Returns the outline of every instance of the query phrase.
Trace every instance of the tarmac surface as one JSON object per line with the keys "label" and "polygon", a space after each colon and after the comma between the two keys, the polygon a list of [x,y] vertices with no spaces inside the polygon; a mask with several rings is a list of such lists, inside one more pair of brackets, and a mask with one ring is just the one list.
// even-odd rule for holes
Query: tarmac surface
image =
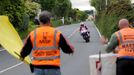
{"label": "tarmac surface", "polygon": [[[100,41],[100,36],[96,29],[95,24],[94,26],[93,22],[85,22],[86,26],[89,28],[90,32],[90,42],[88,43],[87,44],[80,34],[79,29],[80,25],[79,24],[65,25],[57,28],[60,30],[61,30],[64,36],[68,38],[67,39],[70,43],[71,44],[75,47],[75,51],[73,55],[69,55],[64,53],[61,51],[61,69],[62,75],[90,75],[89,64],[89,56],[91,55],[98,54],[100,50],[103,52],[104,52],[103,50],[103,46]],[[31,73],[30,74],[30,70],[28,65],[23,63],[20,61],[16,59],[10,55],[4,50],[0,48],[0,75],[35,75]]]}

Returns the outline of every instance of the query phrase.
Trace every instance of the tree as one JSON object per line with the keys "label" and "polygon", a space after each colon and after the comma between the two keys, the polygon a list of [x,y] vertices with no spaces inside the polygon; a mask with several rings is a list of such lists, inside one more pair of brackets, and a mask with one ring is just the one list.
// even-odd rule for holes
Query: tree
{"label": "tree", "polygon": [[72,9],[69,14],[69,18],[70,17],[75,21],[79,21],[77,20],[83,21],[88,18],[88,16],[86,12],[84,11],[79,11],[81,10],[74,8],[76,9]]}
{"label": "tree", "polygon": [[86,13],[90,15],[93,15],[94,13],[94,11],[92,10],[85,10]]}
{"label": "tree", "polygon": [[[133,13],[134,11],[133,7],[132,9],[130,2],[131,4],[130,0],[108,0],[108,5],[106,10],[101,10],[97,9],[97,11],[100,13],[97,15],[96,22],[94,22],[98,24],[97,25],[103,35],[109,38],[113,32],[117,31],[118,27],[117,27],[119,19],[124,18],[126,18],[131,21],[134,20],[134,17],[131,15],[134,15]],[[96,8],[99,4],[99,2],[97,4],[97,0],[96,0],[92,0],[92,3],[91,4],[95,5]],[[100,0],[98,0],[98,1],[102,1]]]}
{"label": "tree", "polygon": [[64,15],[64,17],[68,16],[68,14],[71,9],[71,4],[70,0],[56,0],[54,9],[53,10],[53,14],[54,14],[59,17],[63,17]]}
{"label": "tree", "polygon": [[46,10],[51,12],[54,7],[55,7],[55,1],[57,0],[34,0],[32,1],[38,2],[41,6],[41,10]]}
{"label": "tree", "polygon": [[97,11],[101,10],[101,0],[91,0],[91,5],[95,7],[97,9],[95,10],[99,10]]}
{"label": "tree", "polygon": [[27,6],[26,11],[26,13],[31,17],[33,18],[36,14],[37,15],[38,10],[42,7],[41,6],[39,3],[33,2],[30,0],[26,0],[25,3],[26,8]]}
{"label": "tree", "polygon": [[71,11],[69,13],[69,17],[71,17],[75,22],[77,19],[77,10],[79,9],[74,8],[76,9],[71,9]]}
{"label": "tree", "polygon": [[[14,26],[16,28],[19,30],[23,29],[27,27],[26,25],[28,25],[29,24],[28,19],[29,21],[28,17],[30,16],[30,17],[35,15],[36,14],[36,10],[40,8],[39,4],[31,1],[32,0],[0,0],[0,11],[1,9],[0,15],[7,15]],[[24,24],[25,26],[23,26]]]}
{"label": "tree", "polygon": [[24,0],[0,0],[0,11],[1,9],[0,15],[5,15],[9,16],[10,21],[12,22],[14,26],[19,28],[22,24],[22,18],[24,13],[26,12],[25,9],[26,8],[24,2],[25,4]]}
{"label": "tree", "polygon": [[76,16],[77,20],[84,21],[86,21],[84,20],[88,18],[88,14],[87,16],[86,12],[78,10],[77,11],[77,18]]}
{"label": "tree", "polygon": [[80,12],[81,14],[80,20],[82,21],[85,21],[88,17],[87,13],[83,11]]}
{"label": "tree", "polygon": [[[97,11],[103,10],[107,8],[106,4],[106,0],[91,0],[91,5],[95,7]],[[107,0],[107,2],[108,6],[114,4],[124,1],[123,2],[130,4],[132,2],[129,0]]]}
{"label": "tree", "polygon": [[42,5],[41,6],[42,11],[45,10],[46,10],[52,13],[56,18],[67,17],[68,17],[68,15],[72,8],[71,9],[72,5],[70,0],[31,0],[37,2]]}

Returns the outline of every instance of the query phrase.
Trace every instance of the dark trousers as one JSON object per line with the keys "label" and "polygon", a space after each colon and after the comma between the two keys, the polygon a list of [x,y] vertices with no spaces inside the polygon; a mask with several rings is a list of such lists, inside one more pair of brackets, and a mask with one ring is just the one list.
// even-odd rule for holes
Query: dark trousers
{"label": "dark trousers", "polygon": [[116,75],[134,75],[134,59],[130,58],[118,58],[116,62],[117,66],[116,68],[117,70]]}

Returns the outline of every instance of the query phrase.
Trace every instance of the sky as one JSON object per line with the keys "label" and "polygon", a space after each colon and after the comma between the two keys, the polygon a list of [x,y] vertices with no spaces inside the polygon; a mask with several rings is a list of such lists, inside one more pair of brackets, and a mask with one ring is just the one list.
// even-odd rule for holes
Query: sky
{"label": "sky", "polygon": [[134,2],[134,0],[130,0],[132,1],[133,4]]}
{"label": "sky", "polygon": [[[89,1],[91,0],[71,0],[72,4],[72,8],[77,8],[81,10],[95,10],[95,8],[91,6]],[[134,0],[130,0],[132,1],[133,4],[134,2]]]}
{"label": "sky", "polygon": [[77,8],[81,10],[95,10],[94,7],[91,6],[89,0],[71,0],[72,4],[72,8]]}

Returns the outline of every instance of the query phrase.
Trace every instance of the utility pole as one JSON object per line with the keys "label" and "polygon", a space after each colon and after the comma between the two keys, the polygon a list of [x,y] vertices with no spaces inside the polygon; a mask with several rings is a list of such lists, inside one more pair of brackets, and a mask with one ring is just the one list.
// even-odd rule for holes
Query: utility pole
{"label": "utility pole", "polygon": [[109,1],[105,0],[106,4],[106,10],[107,8],[108,2]]}
{"label": "utility pole", "polygon": [[108,4],[107,0],[105,1],[106,3],[106,7]]}
{"label": "utility pole", "polygon": [[99,4],[100,8],[100,12],[102,9],[102,0],[100,0],[100,4],[99,2],[100,6]]}

